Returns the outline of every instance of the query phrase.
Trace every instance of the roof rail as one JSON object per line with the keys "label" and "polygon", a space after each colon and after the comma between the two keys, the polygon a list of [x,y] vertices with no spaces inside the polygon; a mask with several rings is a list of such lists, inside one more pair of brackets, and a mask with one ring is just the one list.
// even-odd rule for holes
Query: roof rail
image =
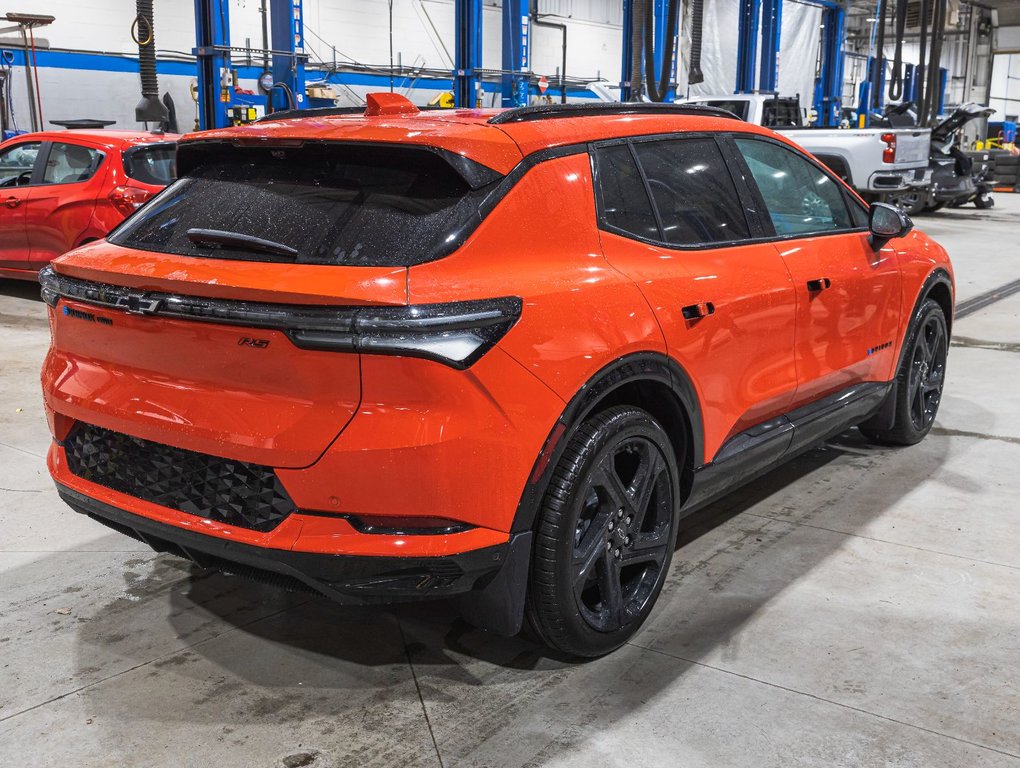
{"label": "roof rail", "polygon": [[577,103],[530,106],[506,110],[490,118],[487,122],[494,125],[518,122],[575,117],[630,114],[652,114],[697,115],[709,117],[717,117],[740,120],[738,116],[722,108],[694,105],[646,102],[601,102],[596,104]]}
{"label": "roof rail", "polygon": [[255,122],[259,123],[308,117],[325,117],[358,114],[364,114],[365,106],[350,106],[348,107],[328,107],[297,109],[278,110],[259,118]]}
{"label": "roof rail", "polygon": [[[345,106],[343,107],[327,107],[279,110],[259,118],[254,122],[261,123],[281,120],[296,119],[310,117],[326,117],[350,115],[370,115],[365,106]],[[416,108],[417,112],[432,111],[453,111],[453,110],[437,106],[421,106]],[[409,112],[405,114],[413,114]]]}

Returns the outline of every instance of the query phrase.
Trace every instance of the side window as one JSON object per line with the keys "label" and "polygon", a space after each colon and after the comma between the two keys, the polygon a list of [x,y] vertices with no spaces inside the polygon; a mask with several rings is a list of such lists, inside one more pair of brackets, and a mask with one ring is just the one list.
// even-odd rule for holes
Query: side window
{"label": "side window", "polygon": [[721,152],[713,139],[683,139],[634,143],[635,149],[661,220],[665,242],[676,245],[692,245],[729,242],[749,238],[749,231],[742,204]]}
{"label": "side window", "polygon": [[102,159],[102,153],[94,149],[79,145],[55,142],[51,146],[47,160],[42,183],[47,184],[61,184],[81,182],[85,181],[92,177],[98,168]]}
{"label": "side window", "polygon": [[777,234],[781,236],[823,233],[850,229],[854,227],[841,190],[832,178],[809,161],[794,151],[774,143],[758,140],[737,138],[735,143],[743,156],[760,191]]}
{"label": "side window", "polygon": [[30,183],[32,172],[41,147],[41,142],[26,142],[7,148],[0,152],[0,187],[9,187],[25,185]]}
{"label": "side window", "polygon": [[641,177],[628,145],[613,145],[596,149],[597,167],[597,177],[602,200],[602,215],[607,225],[615,229],[647,239],[660,240],[659,229]]}

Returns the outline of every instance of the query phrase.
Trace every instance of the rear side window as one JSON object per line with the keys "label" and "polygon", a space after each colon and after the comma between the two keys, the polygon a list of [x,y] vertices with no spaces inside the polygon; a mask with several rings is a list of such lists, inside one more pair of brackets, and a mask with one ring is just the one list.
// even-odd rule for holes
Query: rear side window
{"label": "rear side window", "polygon": [[792,150],[774,143],[760,140],[737,138],[735,143],[746,161],[752,176],[761,193],[776,233],[781,236],[816,234],[852,229],[853,225],[841,189],[830,176],[808,160]]}
{"label": "rear side window", "polygon": [[711,138],[637,142],[634,146],[662,225],[662,237],[667,243],[683,246],[730,242],[749,238],[749,229],[742,205],[722,154],[715,141]]}
{"label": "rear side window", "polygon": [[123,161],[125,171],[129,177],[147,185],[166,186],[176,177],[176,151],[174,145],[165,144],[146,146],[139,146],[124,152]]}
{"label": "rear side window", "polygon": [[618,144],[597,149],[598,177],[602,199],[604,222],[614,229],[646,239],[659,240],[660,236],[658,226],[643,182],[629,146],[625,144]]}
{"label": "rear side window", "polygon": [[[442,256],[464,228],[478,222],[478,205],[492,184],[474,190],[443,157],[426,149],[384,145],[307,142],[297,147],[241,147],[219,143],[209,148],[188,148],[193,156],[186,173],[112,234],[110,242],[139,249],[190,256],[332,265],[381,266],[408,266]],[[284,246],[275,253],[238,242],[245,237]],[[234,236],[217,242],[199,238],[195,230],[224,232]],[[297,254],[280,256],[279,250],[293,249]]]}
{"label": "rear side window", "polygon": [[92,148],[74,144],[58,142],[53,142],[47,155],[42,184],[63,184],[83,182],[88,180],[94,175],[102,160],[103,156],[101,152]]}

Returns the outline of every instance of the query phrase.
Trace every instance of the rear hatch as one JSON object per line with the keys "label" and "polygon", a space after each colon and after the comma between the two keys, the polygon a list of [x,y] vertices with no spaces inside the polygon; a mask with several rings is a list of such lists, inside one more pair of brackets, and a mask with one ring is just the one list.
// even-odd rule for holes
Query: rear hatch
{"label": "rear hatch", "polygon": [[895,129],[891,131],[883,131],[879,128],[875,133],[881,133],[883,142],[888,146],[888,142],[884,137],[891,133],[895,136],[895,161],[891,167],[898,169],[908,169],[912,167],[923,167],[927,165],[930,151],[931,131],[926,129]]}
{"label": "rear hatch", "polygon": [[53,342],[44,371],[44,388],[51,408],[65,416],[149,440],[214,455],[278,467],[301,467],[313,464],[357,412],[361,399],[359,354],[350,341],[354,323],[387,307],[405,308],[407,266],[442,256],[478,219],[478,204],[500,176],[461,157],[452,162],[430,148],[295,140],[251,146],[241,141],[182,143],[178,161],[181,176],[109,237],[59,258],[43,276],[44,297],[53,308]]}

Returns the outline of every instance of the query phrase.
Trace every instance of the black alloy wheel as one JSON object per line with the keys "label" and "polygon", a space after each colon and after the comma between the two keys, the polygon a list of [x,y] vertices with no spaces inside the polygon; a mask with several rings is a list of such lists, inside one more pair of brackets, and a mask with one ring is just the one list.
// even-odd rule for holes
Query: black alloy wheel
{"label": "black alloy wheel", "polygon": [[635,437],[612,444],[588,476],[587,491],[578,511],[574,534],[573,561],[573,587],[578,606],[585,621],[599,632],[613,632],[640,615],[651,596],[671,545],[673,493],[665,460],[657,446],[645,437]]}
{"label": "black alloy wheel", "polygon": [[569,654],[588,657],[602,655],[624,643],[648,616],[660,590],[672,557],[676,534],[679,472],[673,448],[664,430],[645,410],[620,405],[594,415],[576,430],[556,467],[540,511],[529,593],[529,619],[533,628],[551,646]]}
{"label": "black alloy wheel", "polygon": [[925,320],[916,337],[912,354],[909,383],[910,419],[915,429],[920,431],[929,429],[936,415],[943,391],[946,367],[948,341],[944,322],[940,316],[931,313]]}
{"label": "black alloy wheel", "polygon": [[946,375],[949,335],[944,312],[936,301],[927,298],[917,311],[905,344],[893,391],[890,396],[895,398],[893,405],[894,416],[892,426],[877,426],[878,416],[860,424],[860,431],[873,442],[889,445],[912,445],[923,439],[932,428],[942,398]]}

